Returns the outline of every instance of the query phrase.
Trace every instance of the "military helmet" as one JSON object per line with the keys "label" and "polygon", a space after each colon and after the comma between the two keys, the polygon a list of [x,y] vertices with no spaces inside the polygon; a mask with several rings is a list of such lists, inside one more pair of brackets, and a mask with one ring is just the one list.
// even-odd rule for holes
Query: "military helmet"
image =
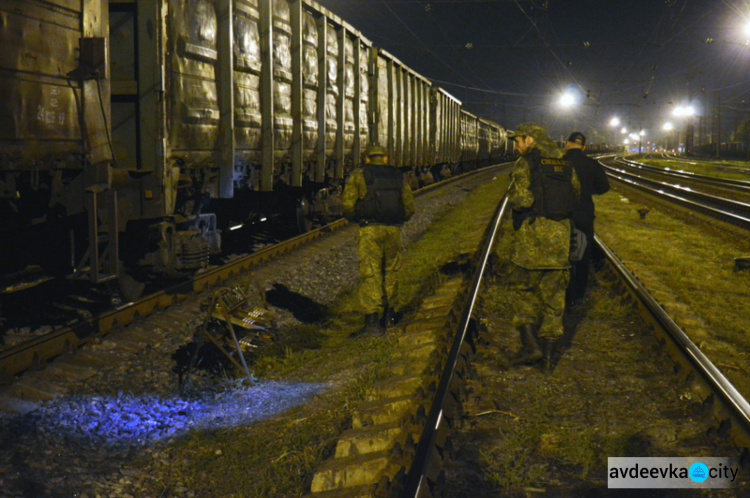
{"label": "military helmet", "polygon": [[537,142],[542,142],[551,140],[548,135],[546,130],[542,127],[533,123],[524,123],[519,125],[514,131],[507,131],[505,135],[509,138],[531,136]]}
{"label": "military helmet", "polygon": [[387,156],[388,152],[386,148],[380,145],[374,144],[369,147],[365,152],[365,156],[369,157],[376,156]]}

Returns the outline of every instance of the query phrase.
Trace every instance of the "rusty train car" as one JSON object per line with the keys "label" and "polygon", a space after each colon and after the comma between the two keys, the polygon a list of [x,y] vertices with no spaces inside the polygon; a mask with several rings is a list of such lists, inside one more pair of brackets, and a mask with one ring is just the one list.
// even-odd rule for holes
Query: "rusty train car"
{"label": "rusty train car", "polygon": [[0,0],[0,215],[5,233],[2,244],[2,276],[21,275],[37,264],[47,273],[54,267],[98,283],[116,280],[124,267],[139,266],[165,273],[205,267],[210,254],[221,251],[221,229],[273,211],[294,219],[304,231],[316,215],[335,212],[336,199],[347,173],[360,164],[362,151],[372,142],[387,146],[393,164],[407,169],[416,181],[428,182],[434,173],[445,175],[501,159],[507,152],[503,127],[463,110],[461,102],[371,42],[348,23],[312,0]]}

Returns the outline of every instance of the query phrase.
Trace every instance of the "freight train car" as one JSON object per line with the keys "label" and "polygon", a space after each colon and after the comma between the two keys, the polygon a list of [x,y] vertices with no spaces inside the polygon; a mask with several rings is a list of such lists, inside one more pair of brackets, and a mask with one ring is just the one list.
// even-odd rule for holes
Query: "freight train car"
{"label": "freight train car", "polygon": [[512,147],[512,143],[506,141],[505,132],[497,123],[484,119],[478,117],[478,141],[477,166],[485,166],[503,161],[508,160],[513,152]]}
{"label": "freight train car", "polygon": [[[113,159],[110,131],[110,84],[107,43],[109,13],[105,2],[48,2],[4,1],[0,3],[0,169],[0,218],[4,235],[0,240],[0,275],[3,279],[2,292],[26,286],[47,278],[41,266],[75,268],[87,248],[81,246],[88,236],[87,212],[101,212],[111,227],[118,203],[113,188],[116,182],[111,166]],[[97,223],[90,223],[94,228],[90,238],[93,249],[85,258],[97,262],[92,278],[102,281],[113,277],[117,271],[117,244],[107,244],[106,228]]]}
{"label": "freight train car", "polygon": [[0,213],[6,234],[1,243],[3,278],[15,274],[21,286],[29,284],[30,268],[42,268],[44,274],[59,270],[100,283],[118,279],[125,267],[167,273],[205,267],[210,254],[221,251],[221,230],[261,217],[280,216],[296,221],[302,231],[310,228],[314,216],[336,214],[336,200],[348,172],[361,163],[361,153],[372,142],[387,146],[393,163],[409,171],[415,180],[428,183],[434,171],[450,174],[499,158],[506,138],[501,127],[464,111],[460,102],[383,50],[377,48],[356,29],[312,0],[0,0],[0,91]]}

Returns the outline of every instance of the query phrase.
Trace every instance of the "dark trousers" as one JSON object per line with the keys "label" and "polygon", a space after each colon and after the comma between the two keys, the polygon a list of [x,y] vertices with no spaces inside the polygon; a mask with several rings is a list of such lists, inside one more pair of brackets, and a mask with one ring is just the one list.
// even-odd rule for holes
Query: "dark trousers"
{"label": "dark trousers", "polygon": [[585,297],[589,273],[595,248],[593,225],[590,230],[586,230],[587,227],[583,227],[575,226],[583,231],[586,236],[587,244],[582,259],[571,264],[570,277],[570,282],[566,294],[566,304],[571,306]]}

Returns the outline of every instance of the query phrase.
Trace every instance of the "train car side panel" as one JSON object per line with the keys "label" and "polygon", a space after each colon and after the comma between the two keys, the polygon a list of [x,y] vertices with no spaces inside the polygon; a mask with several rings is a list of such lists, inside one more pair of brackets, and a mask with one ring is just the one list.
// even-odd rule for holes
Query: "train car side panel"
{"label": "train car side panel", "polygon": [[359,148],[357,152],[354,156],[354,165],[355,167],[361,164],[362,154],[368,145],[370,132],[369,128],[370,104],[370,83],[369,72],[370,48],[363,44],[359,44],[359,73],[358,77],[359,81],[359,116],[359,138],[358,140]]}
{"label": "train car side panel", "polygon": [[237,0],[234,5],[233,28],[234,86],[233,90],[234,96],[233,123],[235,147],[235,170],[239,169],[238,188],[259,188],[259,177],[252,175],[252,168],[262,163],[261,150],[262,145],[261,130],[262,122],[260,89],[262,64],[260,26],[260,13],[255,3]]}

